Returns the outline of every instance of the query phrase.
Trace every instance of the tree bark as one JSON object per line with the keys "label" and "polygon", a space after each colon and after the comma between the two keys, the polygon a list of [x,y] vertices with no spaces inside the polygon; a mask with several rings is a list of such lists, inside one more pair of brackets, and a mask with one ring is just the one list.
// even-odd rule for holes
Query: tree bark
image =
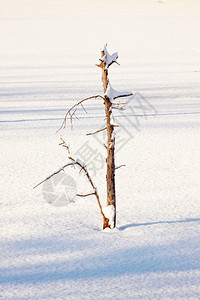
{"label": "tree bark", "polygon": [[[112,108],[112,104],[110,100],[106,95],[104,98],[105,110],[107,126],[107,161],[106,159],[107,165],[107,173],[106,177],[107,185],[107,206],[112,205],[114,206],[114,228],[116,225],[116,204],[115,183],[115,155],[114,157],[115,151],[115,143],[114,130],[114,126],[111,122]],[[103,61],[101,64],[102,72],[102,78],[104,93],[106,92],[108,84],[108,73],[107,69],[105,69],[106,65]],[[101,57],[105,56],[104,55],[104,51],[101,51]]]}

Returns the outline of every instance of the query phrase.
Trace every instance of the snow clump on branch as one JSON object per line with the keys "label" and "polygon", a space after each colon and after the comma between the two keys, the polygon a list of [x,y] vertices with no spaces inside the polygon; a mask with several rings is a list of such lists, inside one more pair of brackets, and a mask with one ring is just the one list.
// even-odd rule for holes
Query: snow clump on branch
{"label": "snow clump on branch", "polygon": [[117,98],[122,97],[131,96],[132,94],[131,92],[125,91],[117,91],[113,89],[110,83],[111,82],[108,82],[108,86],[106,92],[105,91],[105,96],[108,97],[111,102]]}

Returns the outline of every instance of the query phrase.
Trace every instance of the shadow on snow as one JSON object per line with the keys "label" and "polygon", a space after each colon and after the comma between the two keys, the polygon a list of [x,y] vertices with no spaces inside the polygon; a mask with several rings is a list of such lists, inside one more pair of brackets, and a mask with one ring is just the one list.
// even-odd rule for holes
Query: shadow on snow
{"label": "shadow on snow", "polygon": [[133,223],[122,226],[118,228],[118,229],[122,231],[128,228],[142,226],[148,226],[162,224],[168,224],[183,223],[192,222],[196,222],[200,221],[200,218],[188,218],[188,219],[173,221],[161,221],[155,222],[139,223]]}
{"label": "shadow on snow", "polygon": [[[0,284],[15,284],[42,283],[56,281],[77,280],[82,279],[86,280],[98,278],[107,278],[127,275],[156,273],[175,272],[200,270],[199,248],[198,239],[189,238],[185,240],[182,239],[169,244],[155,245],[150,244],[143,246],[116,248],[112,249],[112,245],[108,245],[108,251],[103,253],[94,251],[85,252],[80,258],[78,252],[86,250],[91,246],[89,241],[81,242],[73,246],[73,241],[64,244],[55,250],[53,242],[48,252],[52,254],[53,260],[38,263],[22,263],[22,265],[5,268],[0,270]],[[146,226],[160,224],[167,224],[200,221],[200,219],[188,219],[177,221],[164,221],[139,224],[131,224],[120,227],[120,231],[131,227],[140,226]],[[36,243],[36,249],[45,256],[45,245],[50,247],[50,243],[45,244],[41,243]],[[77,256],[68,257],[67,254],[64,259],[59,255],[59,251],[66,252],[70,250]],[[26,256],[30,253],[24,252],[24,262],[26,261]],[[30,242],[26,241],[28,248]],[[34,252],[31,254],[34,256]]]}

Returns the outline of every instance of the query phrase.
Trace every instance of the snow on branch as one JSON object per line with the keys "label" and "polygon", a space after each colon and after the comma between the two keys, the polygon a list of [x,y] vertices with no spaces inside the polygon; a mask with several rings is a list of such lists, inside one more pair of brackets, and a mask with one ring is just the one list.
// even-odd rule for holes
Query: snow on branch
{"label": "snow on branch", "polygon": [[105,96],[109,98],[111,102],[116,99],[120,97],[125,97],[133,95],[132,92],[126,91],[117,91],[114,89],[112,87],[110,83],[111,82],[108,82],[108,86],[106,92],[105,91]]}
{"label": "snow on branch", "polygon": [[94,95],[96,96],[91,96],[84,99],[73,105],[67,112],[64,118],[63,122],[61,126],[57,131],[57,132],[63,128],[67,127],[66,126],[67,118],[69,117],[71,123],[71,127],[72,127],[73,121],[74,118],[78,119],[76,115],[76,113],[78,106],[81,106],[83,110],[87,113],[82,103],[86,101],[91,99],[102,98],[104,101],[104,97],[103,97],[100,95]]}
{"label": "snow on branch", "polygon": [[111,55],[108,53],[107,48],[107,44],[102,47],[102,52],[104,52],[104,56],[98,60],[102,61],[101,62],[105,63],[106,67],[105,65],[105,69],[108,69],[110,65],[113,65],[111,64],[116,63],[119,65],[118,61],[117,63],[118,54],[117,52],[116,52]]}

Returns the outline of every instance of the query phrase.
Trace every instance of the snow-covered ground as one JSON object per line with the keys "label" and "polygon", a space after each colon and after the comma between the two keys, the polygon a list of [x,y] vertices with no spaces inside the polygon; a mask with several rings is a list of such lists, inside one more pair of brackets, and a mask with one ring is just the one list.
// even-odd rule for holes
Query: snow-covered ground
{"label": "snow-covered ground", "polygon": [[[0,224],[0,299],[6,299],[160,299],[200,299],[200,139],[200,1],[150,1],[72,1],[8,1],[0,0],[0,28],[1,34],[0,57],[0,163],[0,209],[1,213]],[[107,41],[110,54],[118,50],[120,67],[116,65],[110,66],[109,73],[112,87],[117,90],[131,90],[136,95],[130,101],[125,114],[115,110],[115,120],[121,127],[116,130],[116,165],[126,164],[116,171],[117,212],[117,229],[102,231],[102,221],[95,197],[79,198],[65,207],[55,207],[44,200],[42,185],[33,191],[34,186],[67,162],[66,150],[58,145],[62,136],[70,145],[74,153],[84,156],[82,149],[91,150],[88,160],[88,167],[99,192],[102,204],[106,204],[105,166],[102,162],[106,153],[100,141],[104,138],[103,132],[95,137],[84,134],[104,127],[104,107],[101,99],[91,100],[86,106],[87,114],[80,108],[73,132],[67,128],[56,133],[68,108],[79,100],[91,95],[102,94],[102,89],[100,69],[95,66],[98,61],[101,45]],[[91,191],[84,177],[70,167],[66,172],[75,180],[78,193],[87,193]]]}

